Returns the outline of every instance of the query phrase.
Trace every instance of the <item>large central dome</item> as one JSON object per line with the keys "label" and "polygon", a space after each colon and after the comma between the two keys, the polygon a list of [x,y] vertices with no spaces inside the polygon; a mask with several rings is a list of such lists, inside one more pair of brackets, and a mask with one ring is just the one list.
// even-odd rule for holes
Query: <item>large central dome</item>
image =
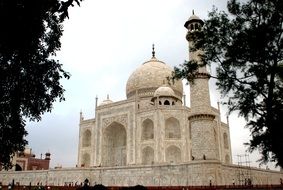
{"label": "large central dome", "polygon": [[[141,97],[153,97],[156,89],[161,86],[168,83],[167,77],[171,77],[173,69],[169,66],[167,65],[163,62],[158,60],[154,57],[148,61],[144,63],[132,73],[127,82],[126,91],[127,99],[135,97],[136,93]],[[183,91],[183,87],[182,82],[179,80],[171,84],[170,85],[170,86],[174,91],[177,98],[182,99]]]}

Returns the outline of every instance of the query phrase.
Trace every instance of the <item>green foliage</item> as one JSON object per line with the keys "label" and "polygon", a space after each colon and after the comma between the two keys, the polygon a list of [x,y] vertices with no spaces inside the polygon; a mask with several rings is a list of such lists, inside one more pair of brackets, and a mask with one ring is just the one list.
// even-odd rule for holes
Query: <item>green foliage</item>
{"label": "green foliage", "polygon": [[283,63],[279,64],[277,76],[277,78],[278,76],[283,83]]}
{"label": "green foliage", "polygon": [[[262,156],[261,160],[263,163],[269,161],[276,161],[279,166],[283,167],[283,143],[282,139],[283,133],[283,82],[282,78],[283,74],[282,64],[283,56],[283,0],[251,0],[241,3],[236,0],[230,0],[227,5],[229,14],[219,11],[215,8],[209,14],[209,18],[205,22],[201,35],[196,35],[194,39],[195,43],[195,48],[204,50],[201,56],[203,65],[217,63],[216,76],[211,76],[218,79],[216,84],[223,97],[227,98],[227,102],[230,112],[234,111],[238,111],[239,115],[245,118],[252,137],[248,143],[250,152],[258,148]],[[174,78],[184,78],[192,80],[200,65],[197,66],[189,61],[184,64],[180,67],[175,69],[176,74]]]}
{"label": "green foliage", "polygon": [[0,22],[1,26],[0,35],[0,162],[5,169],[11,167],[11,158],[16,151],[23,150],[28,141],[24,140],[27,133],[25,129],[25,119],[40,121],[42,113],[52,111],[52,105],[57,99],[64,100],[63,94],[64,90],[59,80],[63,78],[69,79],[70,75],[63,70],[62,66],[55,58],[56,52],[60,50],[61,44],[59,40],[62,35],[63,27],[62,23],[67,16],[68,7],[72,4],[74,0],[69,0],[65,2],[58,0],[2,0],[0,3]]}

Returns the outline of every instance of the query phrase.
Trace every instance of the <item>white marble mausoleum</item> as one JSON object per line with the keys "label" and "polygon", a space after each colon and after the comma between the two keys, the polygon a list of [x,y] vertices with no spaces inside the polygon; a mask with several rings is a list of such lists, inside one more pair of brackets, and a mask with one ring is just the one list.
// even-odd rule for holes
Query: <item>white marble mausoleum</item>
{"label": "white marble mausoleum", "polygon": [[[97,183],[113,186],[132,186],[138,184],[148,186],[163,186],[210,185],[221,185],[242,184],[248,181],[254,184],[278,184],[283,176],[282,172],[237,165],[232,164],[231,147],[229,125],[221,121],[219,108],[212,107],[210,102],[209,85],[210,75],[205,67],[200,68],[194,83],[190,84],[190,108],[185,104],[183,85],[181,81],[168,83],[167,78],[171,76],[173,69],[164,62],[158,59],[153,48],[152,57],[143,63],[129,76],[126,86],[126,99],[114,102],[108,98],[99,105],[96,104],[95,118],[85,119],[80,114],[78,160],[76,168],[66,168],[37,171],[0,171],[0,180],[4,184],[10,183],[13,179],[21,184],[35,184],[39,182],[50,185],[62,185],[66,182],[80,183],[87,177],[92,184]],[[203,21],[193,14],[184,25],[187,30],[188,50],[189,59],[200,62],[199,54],[202,50],[192,51],[193,43],[190,34],[202,29]]]}

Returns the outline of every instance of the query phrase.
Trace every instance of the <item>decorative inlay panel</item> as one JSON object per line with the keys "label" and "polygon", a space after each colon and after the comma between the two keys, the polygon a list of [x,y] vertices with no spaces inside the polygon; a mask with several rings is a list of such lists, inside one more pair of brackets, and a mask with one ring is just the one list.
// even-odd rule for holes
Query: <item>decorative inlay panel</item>
{"label": "decorative inlay panel", "polygon": [[121,124],[125,127],[129,126],[128,125],[128,119],[127,114],[122,114],[124,115],[119,115],[107,118],[105,118],[102,120],[103,128],[104,128],[110,125],[111,123],[116,122],[120,123]]}

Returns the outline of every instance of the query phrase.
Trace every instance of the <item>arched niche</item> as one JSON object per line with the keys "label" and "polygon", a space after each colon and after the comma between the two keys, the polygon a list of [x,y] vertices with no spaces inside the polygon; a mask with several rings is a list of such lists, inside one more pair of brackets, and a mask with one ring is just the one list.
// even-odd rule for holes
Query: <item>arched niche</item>
{"label": "arched niche", "polygon": [[82,158],[82,162],[81,162],[84,167],[89,167],[90,165],[90,155],[88,153],[84,153]]}
{"label": "arched niche", "polygon": [[147,119],[143,121],[142,126],[142,140],[145,140],[154,139],[154,125],[152,120],[151,119]]}
{"label": "arched niche", "polygon": [[190,30],[194,30],[194,25],[192,24],[189,25]]}
{"label": "arched niche", "polygon": [[85,130],[83,133],[82,145],[83,147],[87,147],[91,145],[91,131],[89,130]]}
{"label": "arched niche", "polygon": [[164,103],[164,105],[170,105],[170,104],[169,100],[165,100]]}
{"label": "arched niche", "polygon": [[142,153],[142,164],[147,165],[153,164],[154,162],[154,149],[152,147],[146,146],[148,147],[143,148]]}
{"label": "arched niche", "polygon": [[125,128],[122,124],[115,122],[114,122],[105,128],[103,132],[102,153],[102,165],[105,166],[122,166],[126,165],[126,159],[127,155],[126,152],[127,138],[127,134]]}
{"label": "arched niche", "polygon": [[175,118],[172,117],[168,119],[165,122],[165,138],[169,139],[172,138],[176,139],[177,138],[181,138],[181,132],[180,125],[179,121]]}
{"label": "arched niche", "polygon": [[223,135],[224,148],[227,149],[229,148],[228,143],[228,137],[226,132],[224,132]]}
{"label": "arched niche", "polygon": [[181,152],[180,148],[176,147],[178,146],[172,145],[168,147],[165,152],[166,160],[166,162],[171,163],[180,163],[181,161]]}
{"label": "arched niche", "polygon": [[23,170],[21,166],[18,164],[16,164],[15,167],[15,171],[22,171]]}

